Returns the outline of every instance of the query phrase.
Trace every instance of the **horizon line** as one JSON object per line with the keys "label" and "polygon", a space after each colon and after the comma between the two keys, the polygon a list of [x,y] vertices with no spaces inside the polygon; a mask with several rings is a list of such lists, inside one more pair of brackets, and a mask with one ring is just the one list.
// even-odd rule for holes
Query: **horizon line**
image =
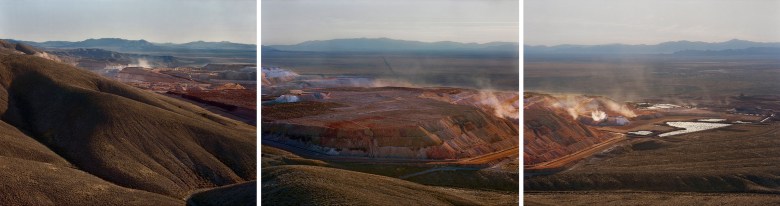
{"label": "horizon line", "polygon": [[141,40],[157,44],[183,44],[197,42],[202,42],[217,43],[224,42],[240,44],[257,45],[256,43],[248,43],[229,41],[225,40],[221,41],[213,41],[197,40],[177,43],[175,42],[159,42],[147,40],[142,38],[140,39],[131,39],[116,37],[101,37],[97,38],[88,38],[81,40],[47,40],[43,41],[35,40],[30,40],[10,38],[1,38],[4,39],[19,41],[26,41],[38,43],[51,42],[81,42],[92,39],[94,40],[101,39],[118,39],[132,41],[139,41]]}
{"label": "horizon line", "polygon": [[410,41],[426,43],[450,42],[452,42],[466,44],[483,44],[500,42],[509,43],[515,43],[519,44],[521,42],[517,41],[491,41],[483,43],[473,42],[465,42],[448,40],[434,41],[411,40],[405,39],[398,39],[386,37],[348,37],[346,38],[340,38],[326,39],[308,40],[296,43],[288,44],[262,44],[262,39],[260,45],[262,46],[279,45],[295,45],[307,42],[320,41],[342,40],[359,39],[386,39],[404,41]]}

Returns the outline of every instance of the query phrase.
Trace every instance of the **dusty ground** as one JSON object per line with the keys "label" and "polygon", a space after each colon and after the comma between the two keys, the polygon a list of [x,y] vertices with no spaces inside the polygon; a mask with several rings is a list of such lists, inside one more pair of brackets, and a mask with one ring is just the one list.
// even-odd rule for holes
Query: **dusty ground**
{"label": "dusty ground", "polygon": [[282,104],[276,104],[264,106],[262,109],[263,114],[262,115],[263,121],[268,122],[277,120],[281,120],[298,118],[323,114],[333,112],[335,112],[334,108],[343,107],[348,106],[343,104],[332,102],[307,101],[305,102],[298,102]]}
{"label": "dusty ground", "polygon": [[777,182],[776,174],[780,173],[779,159],[780,153],[780,125],[776,124],[768,125],[735,125],[728,127],[676,136],[643,139],[635,142],[631,145],[613,150],[570,170],[552,175],[535,177],[525,180],[526,191],[559,190],[636,190],[692,192],[750,192],[773,193],[780,191]]}
{"label": "dusty ground", "polygon": [[692,193],[688,192],[684,193],[660,192],[639,192],[631,191],[589,192],[585,191],[583,192],[532,192],[524,194],[524,205],[530,206],[575,205],[603,205],[607,206],[630,205],[746,205],[744,206],[776,205],[780,200],[780,196],[773,194],[720,193]]}

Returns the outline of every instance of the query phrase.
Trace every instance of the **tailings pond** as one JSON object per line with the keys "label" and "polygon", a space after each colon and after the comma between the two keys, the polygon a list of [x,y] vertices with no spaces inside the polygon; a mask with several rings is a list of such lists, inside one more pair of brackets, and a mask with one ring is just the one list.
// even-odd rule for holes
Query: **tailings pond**
{"label": "tailings pond", "polygon": [[678,130],[660,134],[657,136],[662,137],[676,135],[689,133],[694,132],[701,131],[718,128],[732,125],[730,124],[722,123],[700,122],[667,122],[666,124],[670,126],[678,128],[682,128],[684,130]]}

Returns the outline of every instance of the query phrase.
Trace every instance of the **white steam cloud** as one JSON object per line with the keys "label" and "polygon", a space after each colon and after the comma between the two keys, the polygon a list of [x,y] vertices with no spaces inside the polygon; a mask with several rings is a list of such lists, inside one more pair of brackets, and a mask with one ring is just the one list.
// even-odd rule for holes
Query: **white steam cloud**
{"label": "white steam cloud", "polygon": [[628,118],[632,118],[637,116],[632,110],[625,105],[622,105],[610,99],[602,97],[575,96],[573,95],[564,95],[564,96],[555,97],[556,101],[552,106],[563,109],[574,119],[576,119],[581,115],[586,115],[590,114],[592,119],[595,121],[600,121],[607,117],[606,111],[616,113]]}
{"label": "white steam cloud", "polygon": [[152,66],[149,62],[149,61],[143,58],[140,58],[135,61],[138,63],[133,64],[129,64],[128,67],[139,67],[148,68],[152,68]]}
{"label": "white steam cloud", "polygon": [[503,118],[519,119],[519,95],[514,95],[514,97],[504,98],[498,97],[495,92],[490,91],[480,90],[477,97],[479,101],[478,104],[488,107],[493,110],[495,116]]}
{"label": "white steam cloud", "polygon": [[592,111],[591,114],[592,119],[596,122],[599,122],[607,118],[607,114],[605,112],[598,110],[594,111]]}

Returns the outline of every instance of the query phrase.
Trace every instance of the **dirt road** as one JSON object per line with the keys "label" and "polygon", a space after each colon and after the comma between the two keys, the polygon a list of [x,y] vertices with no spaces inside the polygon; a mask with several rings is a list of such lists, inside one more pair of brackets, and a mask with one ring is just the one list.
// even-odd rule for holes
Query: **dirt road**
{"label": "dirt road", "polygon": [[552,169],[564,167],[571,164],[597,153],[609,148],[615,144],[622,141],[627,139],[625,134],[613,133],[614,137],[608,140],[598,144],[592,146],[586,149],[555,159],[550,161],[528,166],[525,167],[525,170],[539,170]]}

